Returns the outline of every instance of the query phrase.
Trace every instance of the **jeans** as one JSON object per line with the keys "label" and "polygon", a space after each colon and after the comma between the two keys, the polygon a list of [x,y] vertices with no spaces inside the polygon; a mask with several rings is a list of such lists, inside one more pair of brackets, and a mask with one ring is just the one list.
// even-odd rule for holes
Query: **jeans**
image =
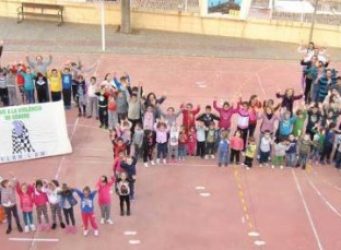
{"label": "jeans", "polygon": [[336,154],[336,168],[341,168],[341,153],[339,150]]}
{"label": "jeans", "polygon": [[23,218],[25,226],[28,226],[33,224],[33,215],[32,211],[28,212],[23,212]]}
{"label": "jeans", "polygon": [[168,158],[167,157],[167,142],[165,143],[157,143],[157,158],[160,159],[162,157],[164,159]]}
{"label": "jeans", "polygon": [[118,116],[116,111],[114,111],[108,110],[108,121],[109,129],[114,130],[115,130],[116,126],[118,123]]}
{"label": "jeans", "polygon": [[88,99],[88,106],[87,111],[88,109],[88,115],[91,116],[95,113],[95,116],[98,117],[98,100],[97,96],[89,96]]}
{"label": "jeans", "polygon": [[130,199],[129,195],[121,195],[119,196],[120,204],[120,209],[122,214],[124,211],[124,203],[126,203],[127,211],[129,214],[130,212]]}
{"label": "jeans", "polygon": [[31,104],[34,103],[35,103],[35,101],[34,90],[25,90],[25,95],[27,103]]}
{"label": "jeans", "polygon": [[236,163],[239,164],[240,162],[240,152],[242,151],[231,149],[231,163],[235,163],[234,162],[236,159]]}
{"label": "jeans", "polygon": [[61,99],[61,92],[51,92],[51,97],[53,102],[60,101]]}
{"label": "jeans", "polygon": [[169,145],[169,150],[168,148],[170,159],[173,155],[175,161],[176,160],[178,159],[178,145]]}
{"label": "jeans", "polygon": [[290,167],[294,167],[296,163],[296,153],[287,153],[286,156],[286,165]]}
{"label": "jeans", "polygon": [[260,151],[260,157],[259,162],[260,164],[264,163],[268,163],[270,155],[270,151],[268,152],[266,152]]}
{"label": "jeans", "polygon": [[204,157],[206,152],[205,151],[205,141],[201,142],[198,141],[197,144],[197,156],[200,156],[202,158]]}
{"label": "jeans", "polygon": [[218,151],[218,163],[219,165],[221,164],[225,164],[223,165],[227,166],[229,162],[229,152],[227,151]]}
{"label": "jeans", "polygon": [[75,219],[74,214],[73,207],[70,208],[66,209],[67,208],[63,208],[63,211],[65,219],[67,225],[70,225],[71,222],[72,226],[75,226]]}
{"label": "jeans", "polygon": [[178,154],[179,158],[184,158],[187,154],[186,145],[184,144],[179,144],[178,147]]}
{"label": "jeans", "polygon": [[14,218],[17,225],[17,228],[20,229],[22,228],[20,222],[20,220],[18,214],[18,210],[16,205],[14,205],[10,207],[4,207],[6,215],[7,222],[9,230],[10,229],[12,229],[12,214]]}
{"label": "jeans", "polygon": [[69,89],[63,89],[63,96],[64,106],[67,108],[71,108],[71,88]]}
{"label": "jeans", "polygon": [[306,166],[308,155],[304,154],[299,154],[298,162],[297,164],[298,166],[302,166],[303,169],[307,168],[306,167]]}

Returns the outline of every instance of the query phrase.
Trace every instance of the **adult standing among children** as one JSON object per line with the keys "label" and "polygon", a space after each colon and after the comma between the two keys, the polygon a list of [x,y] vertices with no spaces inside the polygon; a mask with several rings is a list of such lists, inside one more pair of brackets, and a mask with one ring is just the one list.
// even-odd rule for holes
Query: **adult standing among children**
{"label": "adult standing among children", "polygon": [[46,76],[48,70],[48,66],[50,66],[53,60],[53,59],[52,55],[49,55],[49,57],[47,61],[44,61],[44,60],[43,56],[39,55],[37,57],[36,55],[35,61],[32,61],[29,56],[26,56],[26,60],[28,64],[34,72],[39,72]]}

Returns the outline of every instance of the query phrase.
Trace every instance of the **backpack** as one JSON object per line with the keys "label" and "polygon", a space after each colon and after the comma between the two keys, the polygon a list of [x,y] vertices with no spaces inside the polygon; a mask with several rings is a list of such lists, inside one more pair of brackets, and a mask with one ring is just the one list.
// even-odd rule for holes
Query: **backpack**
{"label": "backpack", "polygon": [[122,183],[120,186],[120,194],[123,195],[128,195],[129,194],[129,190],[128,185],[127,183]]}

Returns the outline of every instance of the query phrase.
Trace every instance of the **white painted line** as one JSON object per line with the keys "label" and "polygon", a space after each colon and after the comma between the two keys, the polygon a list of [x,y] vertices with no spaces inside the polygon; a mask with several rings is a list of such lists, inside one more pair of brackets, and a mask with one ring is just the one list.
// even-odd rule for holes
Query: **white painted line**
{"label": "white painted line", "polygon": [[208,86],[204,85],[199,85],[199,88],[206,88]]}
{"label": "white painted line", "polygon": [[204,190],[207,189],[203,186],[196,186],[195,189],[198,190]]}
{"label": "white painted line", "polygon": [[317,194],[322,200],[330,210],[334,212],[338,217],[341,217],[341,213],[331,204],[328,200],[320,191],[315,185],[312,181],[307,175],[308,174],[305,174],[306,178],[307,178],[308,182],[310,185],[314,190]]}
{"label": "white painted line", "polygon": [[138,233],[135,231],[126,231],[125,230],[124,235],[128,236],[135,235]]}
{"label": "white painted line", "polygon": [[243,215],[241,218],[242,225],[243,224],[245,224],[245,219]]}
{"label": "white painted line", "polygon": [[8,238],[9,241],[27,242],[32,242],[30,241],[35,242],[59,242],[59,239],[55,238]]}
{"label": "white painted line", "polygon": [[324,249],[321,242],[318,234],[314,223],[310,212],[306,202],[300,185],[295,172],[292,168],[292,174],[295,181],[296,187],[299,194],[305,210],[309,222],[315,238],[317,243],[318,248],[319,250],[323,250]]}
{"label": "white painted line", "polygon": [[204,197],[208,197],[212,195],[211,194],[207,192],[203,192],[205,193],[200,193],[200,196]]}
{"label": "white painted line", "polygon": [[200,85],[206,84],[205,83],[205,81],[198,81],[196,82],[195,83],[195,84]]}
{"label": "white painted line", "polygon": [[264,96],[266,96],[266,91],[265,90],[259,74],[257,73],[255,73],[258,84]]}
{"label": "white painted line", "polygon": [[263,246],[267,243],[265,241],[259,240],[255,240],[254,243],[256,246]]}
{"label": "white painted line", "polygon": [[141,243],[141,241],[139,240],[129,240],[129,244],[133,245],[137,245]]}
{"label": "white painted line", "polygon": [[252,231],[247,234],[251,237],[258,237],[260,234],[258,232]]}
{"label": "white painted line", "polygon": [[[64,156],[63,156],[59,163],[56,174],[55,175],[55,179],[58,180],[60,175],[61,170],[66,157]],[[75,133],[79,122],[79,118],[76,119],[71,135],[70,140],[71,142]]]}

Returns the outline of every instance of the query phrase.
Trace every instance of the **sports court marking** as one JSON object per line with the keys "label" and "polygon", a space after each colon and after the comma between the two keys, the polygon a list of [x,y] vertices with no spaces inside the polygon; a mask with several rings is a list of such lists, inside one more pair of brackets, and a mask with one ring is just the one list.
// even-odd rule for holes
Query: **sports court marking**
{"label": "sports court marking", "polygon": [[341,217],[341,213],[333,206],[323,194],[316,186],[313,182],[307,175],[308,174],[305,174],[306,178],[307,178],[308,182],[312,188],[313,188],[316,193],[322,200],[328,208],[332,211],[339,217]]}
{"label": "sports court marking", "polygon": [[324,249],[321,242],[318,234],[313,220],[305,199],[299,182],[296,175],[295,171],[292,168],[292,173],[296,186],[297,190],[299,194],[305,210],[309,223],[314,235],[319,250],[323,250]]}
{"label": "sports court marking", "polygon": [[207,192],[203,192],[203,193],[198,194],[203,197],[207,197],[211,196],[211,193]]}
{"label": "sports court marking", "polygon": [[137,234],[137,232],[135,231],[124,231],[124,235],[128,236],[132,236]]}
{"label": "sports court marking", "polygon": [[22,242],[59,242],[59,239],[55,238],[8,238],[9,241]]}
{"label": "sports court marking", "polygon": [[204,190],[207,189],[203,186],[196,186],[195,189],[198,190]]}
{"label": "sports court marking", "polygon": [[315,169],[313,172],[315,176],[323,182],[332,187],[338,191],[340,191],[341,193],[341,188],[338,186],[334,184],[333,184],[325,178],[318,174],[318,173]]}
{"label": "sports court marking", "polygon": [[[66,157],[65,154],[60,161],[58,166],[57,171],[55,175],[55,179],[57,179],[58,181],[60,174],[61,170]],[[79,118],[77,118],[74,124],[70,138],[70,140],[71,142],[73,138],[77,128],[79,122]]]}
{"label": "sports court marking", "polygon": [[256,246],[263,246],[267,243],[265,241],[259,240],[255,240],[254,243]]}
{"label": "sports court marking", "polygon": [[258,72],[256,73],[255,74],[256,78],[259,86],[264,96],[266,96],[266,92],[264,88],[263,84],[261,80],[261,78]]}
{"label": "sports court marking", "polygon": [[141,243],[141,241],[139,240],[129,240],[129,242],[128,240],[129,244],[133,245],[137,245]]}

